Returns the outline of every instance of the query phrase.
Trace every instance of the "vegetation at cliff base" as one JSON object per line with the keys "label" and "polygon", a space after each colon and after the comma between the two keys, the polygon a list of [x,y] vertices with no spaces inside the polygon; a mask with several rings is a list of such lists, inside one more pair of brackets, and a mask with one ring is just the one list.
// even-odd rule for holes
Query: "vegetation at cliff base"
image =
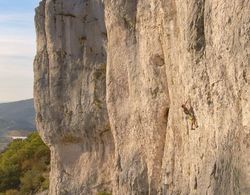
{"label": "vegetation at cliff base", "polygon": [[50,156],[50,152],[47,146],[43,142],[39,136],[37,132],[35,132],[28,136],[28,138],[24,140],[15,140],[9,144],[7,148],[0,154],[0,194],[3,195],[19,195],[34,194],[37,192],[46,190],[49,186],[49,172]]}

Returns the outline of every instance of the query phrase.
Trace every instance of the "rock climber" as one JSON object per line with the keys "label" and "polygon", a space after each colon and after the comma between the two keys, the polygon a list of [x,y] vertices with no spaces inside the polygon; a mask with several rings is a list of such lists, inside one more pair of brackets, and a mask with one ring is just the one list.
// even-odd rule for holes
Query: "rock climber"
{"label": "rock climber", "polygon": [[198,125],[195,115],[193,108],[190,103],[189,108],[187,107],[187,103],[189,101],[185,101],[187,102],[181,106],[182,107],[184,112],[188,117],[188,118],[191,122],[191,129],[194,130],[196,128],[198,128]]}

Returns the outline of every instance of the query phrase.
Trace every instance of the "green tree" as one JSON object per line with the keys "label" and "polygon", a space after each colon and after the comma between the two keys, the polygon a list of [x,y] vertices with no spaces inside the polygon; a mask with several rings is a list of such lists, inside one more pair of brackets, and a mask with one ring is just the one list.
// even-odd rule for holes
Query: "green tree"
{"label": "green tree", "polygon": [[33,133],[25,140],[16,140],[9,144],[6,150],[0,154],[0,193],[11,194],[18,194],[19,192],[16,190],[20,190],[20,195],[21,194],[32,194],[41,190],[44,190],[48,188],[48,176],[50,160],[50,152],[47,146],[43,142],[37,133]]}

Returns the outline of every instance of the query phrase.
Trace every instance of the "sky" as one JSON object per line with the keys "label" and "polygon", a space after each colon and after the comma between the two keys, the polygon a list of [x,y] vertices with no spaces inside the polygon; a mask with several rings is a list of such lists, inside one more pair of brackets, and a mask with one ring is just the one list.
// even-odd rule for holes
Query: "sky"
{"label": "sky", "polygon": [[32,98],[33,94],[33,61],[35,54],[35,38],[34,15],[34,10],[38,5],[40,0],[0,0],[0,102],[7,102],[21,100],[25,99]]}

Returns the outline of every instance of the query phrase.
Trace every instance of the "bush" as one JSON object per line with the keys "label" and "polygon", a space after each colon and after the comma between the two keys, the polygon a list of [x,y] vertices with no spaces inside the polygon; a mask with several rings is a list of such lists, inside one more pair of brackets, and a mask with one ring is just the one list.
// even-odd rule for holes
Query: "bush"
{"label": "bush", "polygon": [[[49,172],[50,152],[48,148],[42,141],[38,134],[39,133],[33,133],[25,140],[15,140],[11,143],[9,145],[5,151],[0,154],[0,194],[3,193],[11,195],[22,194],[33,194],[41,190],[46,190],[48,187],[48,174],[44,174]],[[43,175],[47,175],[46,177]]]}
{"label": "bush", "polygon": [[20,190],[22,194],[33,194],[39,191],[39,190],[42,186],[42,184],[45,179],[42,175],[40,171],[35,169],[33,169],[28,171],[24,174],[24,176],[20,178],[21,182],[21,188]]}

